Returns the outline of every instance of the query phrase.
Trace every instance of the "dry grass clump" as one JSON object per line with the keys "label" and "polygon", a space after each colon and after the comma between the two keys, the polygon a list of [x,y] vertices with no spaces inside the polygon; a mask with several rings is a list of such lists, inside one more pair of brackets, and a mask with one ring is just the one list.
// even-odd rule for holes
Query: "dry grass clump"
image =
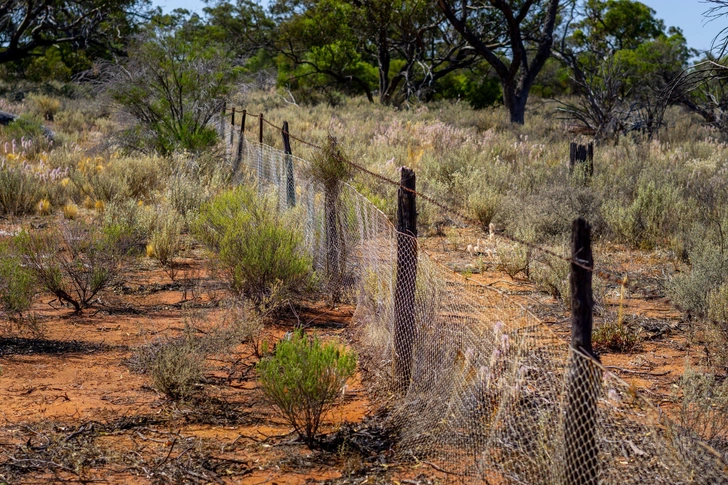
{"label": "dry grass clump", "polygon": [[4,161],[0,163],[0,215],[22,216],[35,212],[37,203],[41,196],[41,184],[38,179],[27,166],[21,165],[16,166]]}
{"label": "dry grass clump", "polygon": [[685,370],[678,382],[677,390],[679,394],[675,396],[679,406],[677,417],[678,424],[687,432],[696,435],[724,454],[728,453],[728,380],[722,379],[714,374],[697,370],[688,362],[686,361]]}
{"label": "dry grass clump", "polygon": [[41,116],[44,120],[53,121],[56,115],[62,107],[62,102],[60,99],[43,94],[30,94],[27,99],[31,107],[31,111]]}
{"label": "dry grass clump", "polygon": [[151,376],[154,387],[172,400],[184,400],[192,396],[195,392],[204,372],[204,355],[192,339],[184,338],[180,340],[170,342],[158,349],[151,367]]}
{"label": "dry grass clump", "polygon": [[605,349],[620,352],[629,352],[635,349],[640,341],[640,335],[633,330],[629,328],[621,322],[609,321],[605,321],[595,326],[593,333],[593,343],[597,349]]}
{"label": "dry grass clump", "polygon": [[171,279],[174,280],[177,273],[177,268],[174,260],[179,254],[183,248],[182,231],[184,228],[184,222],[182,216],[169,207],[162,206],[158,209],[156,217],[155,227],[151,234],[147,248],[147,256],[152,257],[159,262]]}

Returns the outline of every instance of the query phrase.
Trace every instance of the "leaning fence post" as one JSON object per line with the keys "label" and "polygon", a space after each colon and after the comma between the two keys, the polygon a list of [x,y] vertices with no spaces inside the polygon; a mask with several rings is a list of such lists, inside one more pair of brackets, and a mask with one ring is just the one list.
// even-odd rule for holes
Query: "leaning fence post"
{"label": "leaning fence post", "polygon": [[291,146],[290,144],[289,127],[288,122],[284,120],[282,128],[282,135],[284,147],[286,168],[286,185],[287,203],[289,208],[295,207],[296,203],[295,190],[294,171]]}
{"label": "leaning fence post", "polygon": [[244,146],[244,133],[247,113],[245,108],[242,113],[242,117],[237,148],[236,158],[234,162],[233,173],[236,173],[242,161],[243,150]]}
{"label": "leaning fence post", "polygon": [[403,394],[407,391],[410,383],[412,371],[413,347],[416,332],[415,319],[415,298],[417,263],[417,254],[416,199],[415,195],[416,185],[416,177],[414,171],[406,167],[401,167],[401,184],[398,191],[397,228],[397,264],[394,303],[394,353],[393,360],[395,385],[397,391]]}
{"label": "leaning fence post", "polygon": [[565,451],[565,476],[567,485],[596,485],[598,481],[599,467],[596,437],[597,415],[597,401],[601,386],[601,370],[593,352],[591,338],[593,323],[592,275],[593,261],[590,238],[590,225],[582,218],[577,218],[572,225],[572,239],[571,243],[572,259],[569,278],[571,295],[571,322],[572,326],[569,365],[567,372],[566,409],[564,425]]}

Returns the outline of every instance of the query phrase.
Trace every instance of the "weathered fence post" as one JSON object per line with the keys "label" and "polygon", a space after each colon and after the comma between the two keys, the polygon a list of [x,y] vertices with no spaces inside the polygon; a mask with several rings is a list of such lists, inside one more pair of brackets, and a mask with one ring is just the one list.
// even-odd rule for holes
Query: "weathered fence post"
{"label": "weathered fence post", "polygon": [[258,139],[259,143],[263,144],[263,134],[264,120],[262,112],[259,116],[259,135]]}
{"label": "weathered fence post", "polygon": [[394,303],[394,353],[393,360],[395,385],[397,391],[403,394],[407,391],[410,383],[412,371],[413,347],[416,334],[415,317],[415,298],[417,263],[417,232],[416,221],[417,217],[415,192],[416,188],[416,177],[414,171],[406,167],[401,167],[401,185],[398,192],[397,227],[397,264]]}
{"label": "weathered fence post", "polygon": [[231,152],[234,141],[234,137],[235,117],[235,108],[233,105],[231,115],[231,125],[230,140]]}
{"label": "weathered fence post", "polygon": [[226,106],[226,101],[223,101],[222,109],[219,124],[219,134],[220,138],[224,141],[225,137],[225,124]]}
{"label": "weathered fence post", "polygon": [[284,121],[282,128],[282,134],[284,147],[286,168],[286,184],[287,204],[289,208],[295,207],[296,203],[295,188],[294,171],[291,146],[290,143],[290,139],[289,126],[287,121]]}
{"label": "weathered fence post", "polygon": [[242,113],[242,116],[236,155],[233,168],[233,173],[237,172],[242,161],[243,152],[244,146],[244,135],[247,111],[244,109]]}
{"label": "weathered fence post", "polygon": [[593,261],[590,238],[590,225],[582,218],[577,218],[572,225],[572,239],[571,243],[572,259],[569,278],[571,295],[571,321],[572,325],[570,358],[567,372],[566,407],[564,426],[565,450],[565,477],[567,485],[597,485],[599,472],[598,451],[596,439],[597,413],[597,401],[601,388],[601,371],[593,352],[591,338],[593,323],[592,271]]}
{"label": "weathered fence post", "polygon": [[258,188],[260,192],[262,190],[264,157],[263,140],[263,136],[264,118],[262,112],[259,116],[259,134],[258,138],[259,144],[259,157],[257,167],[257,174]]}
{"label": "weathered fence post", "polygon": [[569,173],[573,175],[574,169],[578,166],[585,166],[585,174],[589,176],[593,176],[593,143],[589,143],[588,145],[582,145],[572,142],[570,145]]}

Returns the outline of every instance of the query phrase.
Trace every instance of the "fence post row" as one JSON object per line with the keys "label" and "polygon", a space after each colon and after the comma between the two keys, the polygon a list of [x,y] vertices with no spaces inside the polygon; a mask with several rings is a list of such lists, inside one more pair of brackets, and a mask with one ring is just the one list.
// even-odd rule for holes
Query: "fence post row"
{"label": "fence post row", "polygon": [[582,166],[585,164],[585,173],[589,176],[593,176],[593,143],[589,143],[588,145],[582,145],[572,142],[570,145],[569,173],[573,175],[574,170],[577,165]]}
{"label": "fence post row", "polygon": [[597,485],[599,472],[598,451],[596,439],[597,411],[597,401],[601,388],[601,370],[592,349],[593,306],[592,283],[592,272],[579,265],[593,268],[593,258],[590,239],[590,227],[586,220],[581,217],[573,221],[571,246],[572,260],[581,264],[571,263],[569,279],[571,295],[571,349],[567,373],[566,408],[564,426],[565,452],[565,475],[567,485]]}
{"label": "fence post row", "polygon": [[242,113],[242,117],[237,148],[236,157],[234,163],[233,169],[233,173],[237,173],[237,172],[242,161],[243,150],[244,146],[244,134],[246,121],[246,117],[247,111],[244,109]]}
{"label": "fence post row", "polygon": [[417,220],[415,189],[416,191],[416,177],[414,171],[406,167],[401,167],[401,185],[398,191],[397,226],[397,264],[394,303],[394,353],[393,360],[396,391],[402,394],[406,393],[410,384],[412,372],[413,348],[416,330],[415,321],[415,299],[417,264]]}
{"label": "fence post row", "polygon": [[286,168],[286,184],[287,204],[289,208],[295,207],[296,203],[295,188],[294,171],[291,146],[290,144],[289,127],[288,122],[284,120],[282,128],[282,135],[284,147]]}

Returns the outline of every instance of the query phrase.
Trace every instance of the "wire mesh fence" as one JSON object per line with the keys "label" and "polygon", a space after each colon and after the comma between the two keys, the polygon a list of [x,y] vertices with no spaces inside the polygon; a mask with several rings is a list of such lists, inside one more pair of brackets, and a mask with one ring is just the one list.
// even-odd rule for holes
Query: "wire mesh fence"
{"label": "wire mesh fence", "polygon": [[[310,176],[310,162],[250,139],[231,125],[229,156],[234,167],[246,170],[261,194],[275,197],[280,211],[296,211],[307,250],[332,299],[355,304],[356,345],[363,369],[372,377],[373,393],[388,404],[387,420],[398,431],[397,452],[403,457],[432,464],[445,481],[457,483],[572,484],[728,484],[727,458],[675,423],[635,389],[585,355],[575,351],[528,310],[495,288],[479,285],[444,267],[422,250],[397,252],[405,238],[416,248],[416,240],[398,232],[386,216],[350,185],[340,184],[333,190]],[[397,274],[404,257],[409,259],[415,275]],[[397,363],[405,359],[407,367],[405,383]],[[402,293],[412,304],[401,306]]]}

